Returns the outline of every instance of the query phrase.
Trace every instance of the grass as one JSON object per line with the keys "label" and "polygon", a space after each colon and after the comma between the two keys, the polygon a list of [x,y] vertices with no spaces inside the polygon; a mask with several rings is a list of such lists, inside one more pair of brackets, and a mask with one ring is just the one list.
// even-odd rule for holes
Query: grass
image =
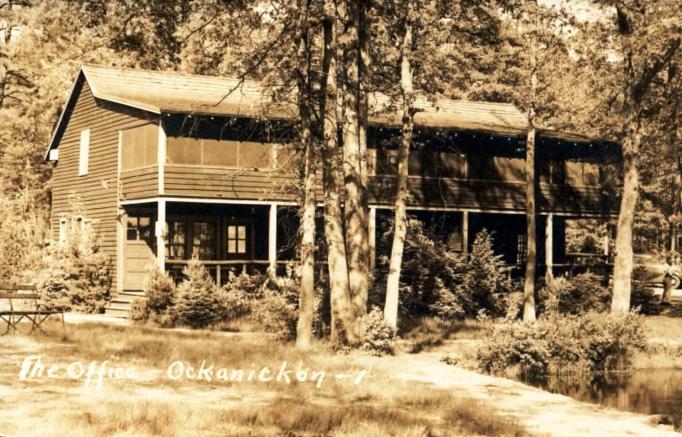
{"label": "grass", "polygon": [[632,367],[636,369],[682,369],[682,318],[669,317],[663,316],[649,316],[644,318],[644,326],[649,344],[646,351],[637,351],[633,358]]}
{"label": "grass", "polygon": [[[283,344],[261,335],[228,334],[208,331],[163,330],[149,327],[82,324],[77,326],[68,325],[66,336],[0,338],[0,344],[8,353],[0,357],[0,378],[3,386],[0,392],[0,435],[35,435],[32,430],[45,428],[44,436],[76,435],[81,436],[253,436],[442,436],[469,435],[510,436],[528,435],[523,427],[513,420],[499,415],[491,405],[472,401],[418,382],[394,379],[373,369],[360,385],[333,378],[331,374],[352,372],[381,359],[352,355],[333,355],[323,343],[306,353],[296,351],[291,344]],[[164,370],[175,360],[196,363],[204,361],[231,368],[247,368],[252,365],[277,367],[282,361],[314,369],[323,369],[329,375],[319,390],[306,383],[270,384],[211,383],[186,380],[170,381],[164,378],[117,381],[108,382],[101,392],[85,388],[77,382],[63,379],[20,382],[16,380],[16,359],[33,354],[40,355],[45,362],[101,361],[108,360],[112,365]],[[476,335],[477,327],[464,325],[450,332],[449,337]],[[5,403],[13,406],[14,412],[3,408]],[[51,332],[59,332],[61,327],[52,326]]]}

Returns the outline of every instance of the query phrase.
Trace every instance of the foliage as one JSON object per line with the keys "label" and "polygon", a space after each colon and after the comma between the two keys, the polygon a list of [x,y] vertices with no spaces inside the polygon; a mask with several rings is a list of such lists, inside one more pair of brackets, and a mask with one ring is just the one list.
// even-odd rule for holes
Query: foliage
{"label": "foliage", "polygon": [[251,275],[243,273],[241,275],[232,277],[221,289],[220,296],[222,307],[222,319],[226,321],[248,316],[252,319],[266,332],[273,333],[279,338],[285,340],[290,340],[295,337],[298,305],[298,280],[292,277],[283,277],[271,278],[267,275],[258,273]]}
{"label": "foliage", "polygon": [[54,244],[47,249],[43,270],[38,275],[38,288],[45,306],[79,310],[91,313],[102,312],[111,298],[112,276],[111,258],[104,252],[90,223],[82,213],[76,212],[66,219],[66,241]]}
{"label": "foliage", "polygon": [[570,278],[559,277],[546,284],[540,289],[539,293],[541,309],[548,313],[571,314],[582,314],[590,311],[601,312],[608,311],[611,298],[611,293],[607,286],[602,285],[604,279],[596,274],[588,273],[583,273]]}
{"label": "foliage", "polygon": [[153,265],[148,270],[148,275],[145,282],[145,298],[133,301],[129,314],[130,319],[137,321],[151,321],[159,324],[163,326],[174,326],[174,316],[171,311],[174,305],[176,290],[175,284],[172,278],[165,272],[160,269],[157,265]]}
{"label": "foliage", "polygon": [[261,297],[251,302],[251,314],[253,318],[265,331],[276,335],[277,338],[284,340],[291,340],[295,338],[296,334],[296,324],[298,316],[297,307],[288,299],[286,294],[282,290],[274,289],[265,289]]}
{"label": "foliage", "polygon": [[595,313],[591,312],[580,316],[548,316],[534,323],[526,323],[518,321],[508,321],[494,325],[477,356],[480,367],[487,372],[493,373],[512,372],[524,377],[530,377],[569,370],[586,372],[623,369],[628,366],[635,350],[646,348],[646,343],[641,316],[631,313],[623,315]]}
{"label": "foliage", "polygon": [[493,245],[493,236],[484,229],[475,237],[468,260],[464,282],[466,292],[479,308],[488,312],[492,315],[501,315],[506,313],[506,300],[512,288],[510,273],[511,268],[502,260],[502,256],[494,254]]}
{"label": "foliage", "polygon": [[217,287],[204,266],[198,259],[194,258],[188,262],[183,272],[186,279],[177,287],[177,300],[175,304],[172,308],[172,312],[180,324],[186,325],[195,328],[204,328],[220,320],[222,313],[222,305],[217,292]]}
{"label": "foliage", "polygon": [[[425,228],[419,220],[411,219],[408,223],[408,237],[405,242],[400,288],[400,310],[404,315],[419,316],[434,316],[444,319],[461,319],[465,317],[476,317],[482,310],[494,316],[503,316],[507,310],[507,301],[513,288],[509,273],[510,269],[500,257],[494,253],[492,236],[486,231],[480,232],[475,238],[471,252],[468,256],[452,251],[436,234]],[[376,284],[381,287],[384,283],[387,265],[387,259],[380,259],[379,272]],[[374,302],[382,300],[374,294]],[[384,240],[389,237],[385,233]]]}
{"label": "foliage", "polygon": [[632,276],[632,284],[631,307],[642,314],[649,315],[655,315],[660,313],[661,309],[659,303],[659,299],[654,293],[651,277],[643,266],[639,266],[634,268]]}
{"label": "foliage", "polygon": [[358,320],[360,344],[358,346],[359,349],[378,356],[383,355],[394,355],[397,336],[397,329],[390,326],[384,319],[383,311],[377,307],[373,307],[370,312]]}

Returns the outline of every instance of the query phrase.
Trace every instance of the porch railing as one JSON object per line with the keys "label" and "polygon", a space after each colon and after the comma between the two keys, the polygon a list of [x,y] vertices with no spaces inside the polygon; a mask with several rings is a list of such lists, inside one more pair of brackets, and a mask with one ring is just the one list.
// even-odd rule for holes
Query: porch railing
{"label": "porch railing", "polygon": [[[205,267],[217,285],[223,286],[229,279],[231,275],[237,276],[243,273],[251,274],[258,273],[264,274],[268,272],[270,264],[270,260],[202,260],[201,262]],[[183,271],[189,261],[187,260],[166,260],[166,271],[177,283],[181,282],[185,277]],[[276,260],[277,275],[284,275],[288,267],[298,265],[298,260]]]}

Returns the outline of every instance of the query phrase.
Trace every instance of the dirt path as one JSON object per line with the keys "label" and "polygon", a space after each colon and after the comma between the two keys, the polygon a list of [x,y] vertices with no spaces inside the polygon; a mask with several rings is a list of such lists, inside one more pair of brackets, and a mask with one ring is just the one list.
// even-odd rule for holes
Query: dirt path
{"label": "dirt path", "polygon": [[374,366],[390,372],[396,378],[430,383],[458,394],[488,403],[503,414],[515,418],[531,432],[543,435],[567,437],[591,435],[605,437],[641,436],[646,437],[680,437],[679,433],[674,432],[670,426],[655,426],[655,417],[611,409],[587,403],[580,402],[562,395],[549,393],[512,380],[485,375],[439,362],[443,353],[404,354],[389,358],[373,359]]}

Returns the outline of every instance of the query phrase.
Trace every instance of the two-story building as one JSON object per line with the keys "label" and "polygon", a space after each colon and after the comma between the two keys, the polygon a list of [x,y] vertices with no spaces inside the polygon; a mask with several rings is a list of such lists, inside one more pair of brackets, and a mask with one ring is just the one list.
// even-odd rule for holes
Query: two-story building
{"label": "two-story building", "polygon": [[[204,261],[218,281],[224,281],[228,271],[242,268],[275,269],[284,262],[295,260],[294,240],[297,224],[297,169],[292,168],[291,124],[296,118],[295,106],[276,102],[258,83],[206,76],[92,66],[81,67],[45,155],[54,165],[52,189],[52,225],[55,241],[63,237],[71,194],[77,194],[107,253],[112,257],[115,274],[115,287],[120,296],[141,292],[149,263],[156,263],[176,276],[193,255]],[[525,117],[514,105],[441,99],[435,103],[420,98],[416,122],[415,144],[409,159],[409,210],[425,220],[440,221],[453,250],[468,251],[474,235],[483,228],[495,231],[498,248],[511,263],[521,262],[525,251],[525,197],[524,146],[527,129]],[[620,156],[619,146],[575,135],[540,130],[537,151],[539,261],[549,265],[565,263],[565,219],[570,218],[599,217],[608,219],[617,213],[616,185]],[[370,99],[372,109],[369,121],[368,148],[370,207],[370,245],[374,247],[376,216],[390,214],[395,188],[400,117],[386,109],[387,97],[374,94]],[[544,255],[544,247],[551,248],[549,256]]]}

